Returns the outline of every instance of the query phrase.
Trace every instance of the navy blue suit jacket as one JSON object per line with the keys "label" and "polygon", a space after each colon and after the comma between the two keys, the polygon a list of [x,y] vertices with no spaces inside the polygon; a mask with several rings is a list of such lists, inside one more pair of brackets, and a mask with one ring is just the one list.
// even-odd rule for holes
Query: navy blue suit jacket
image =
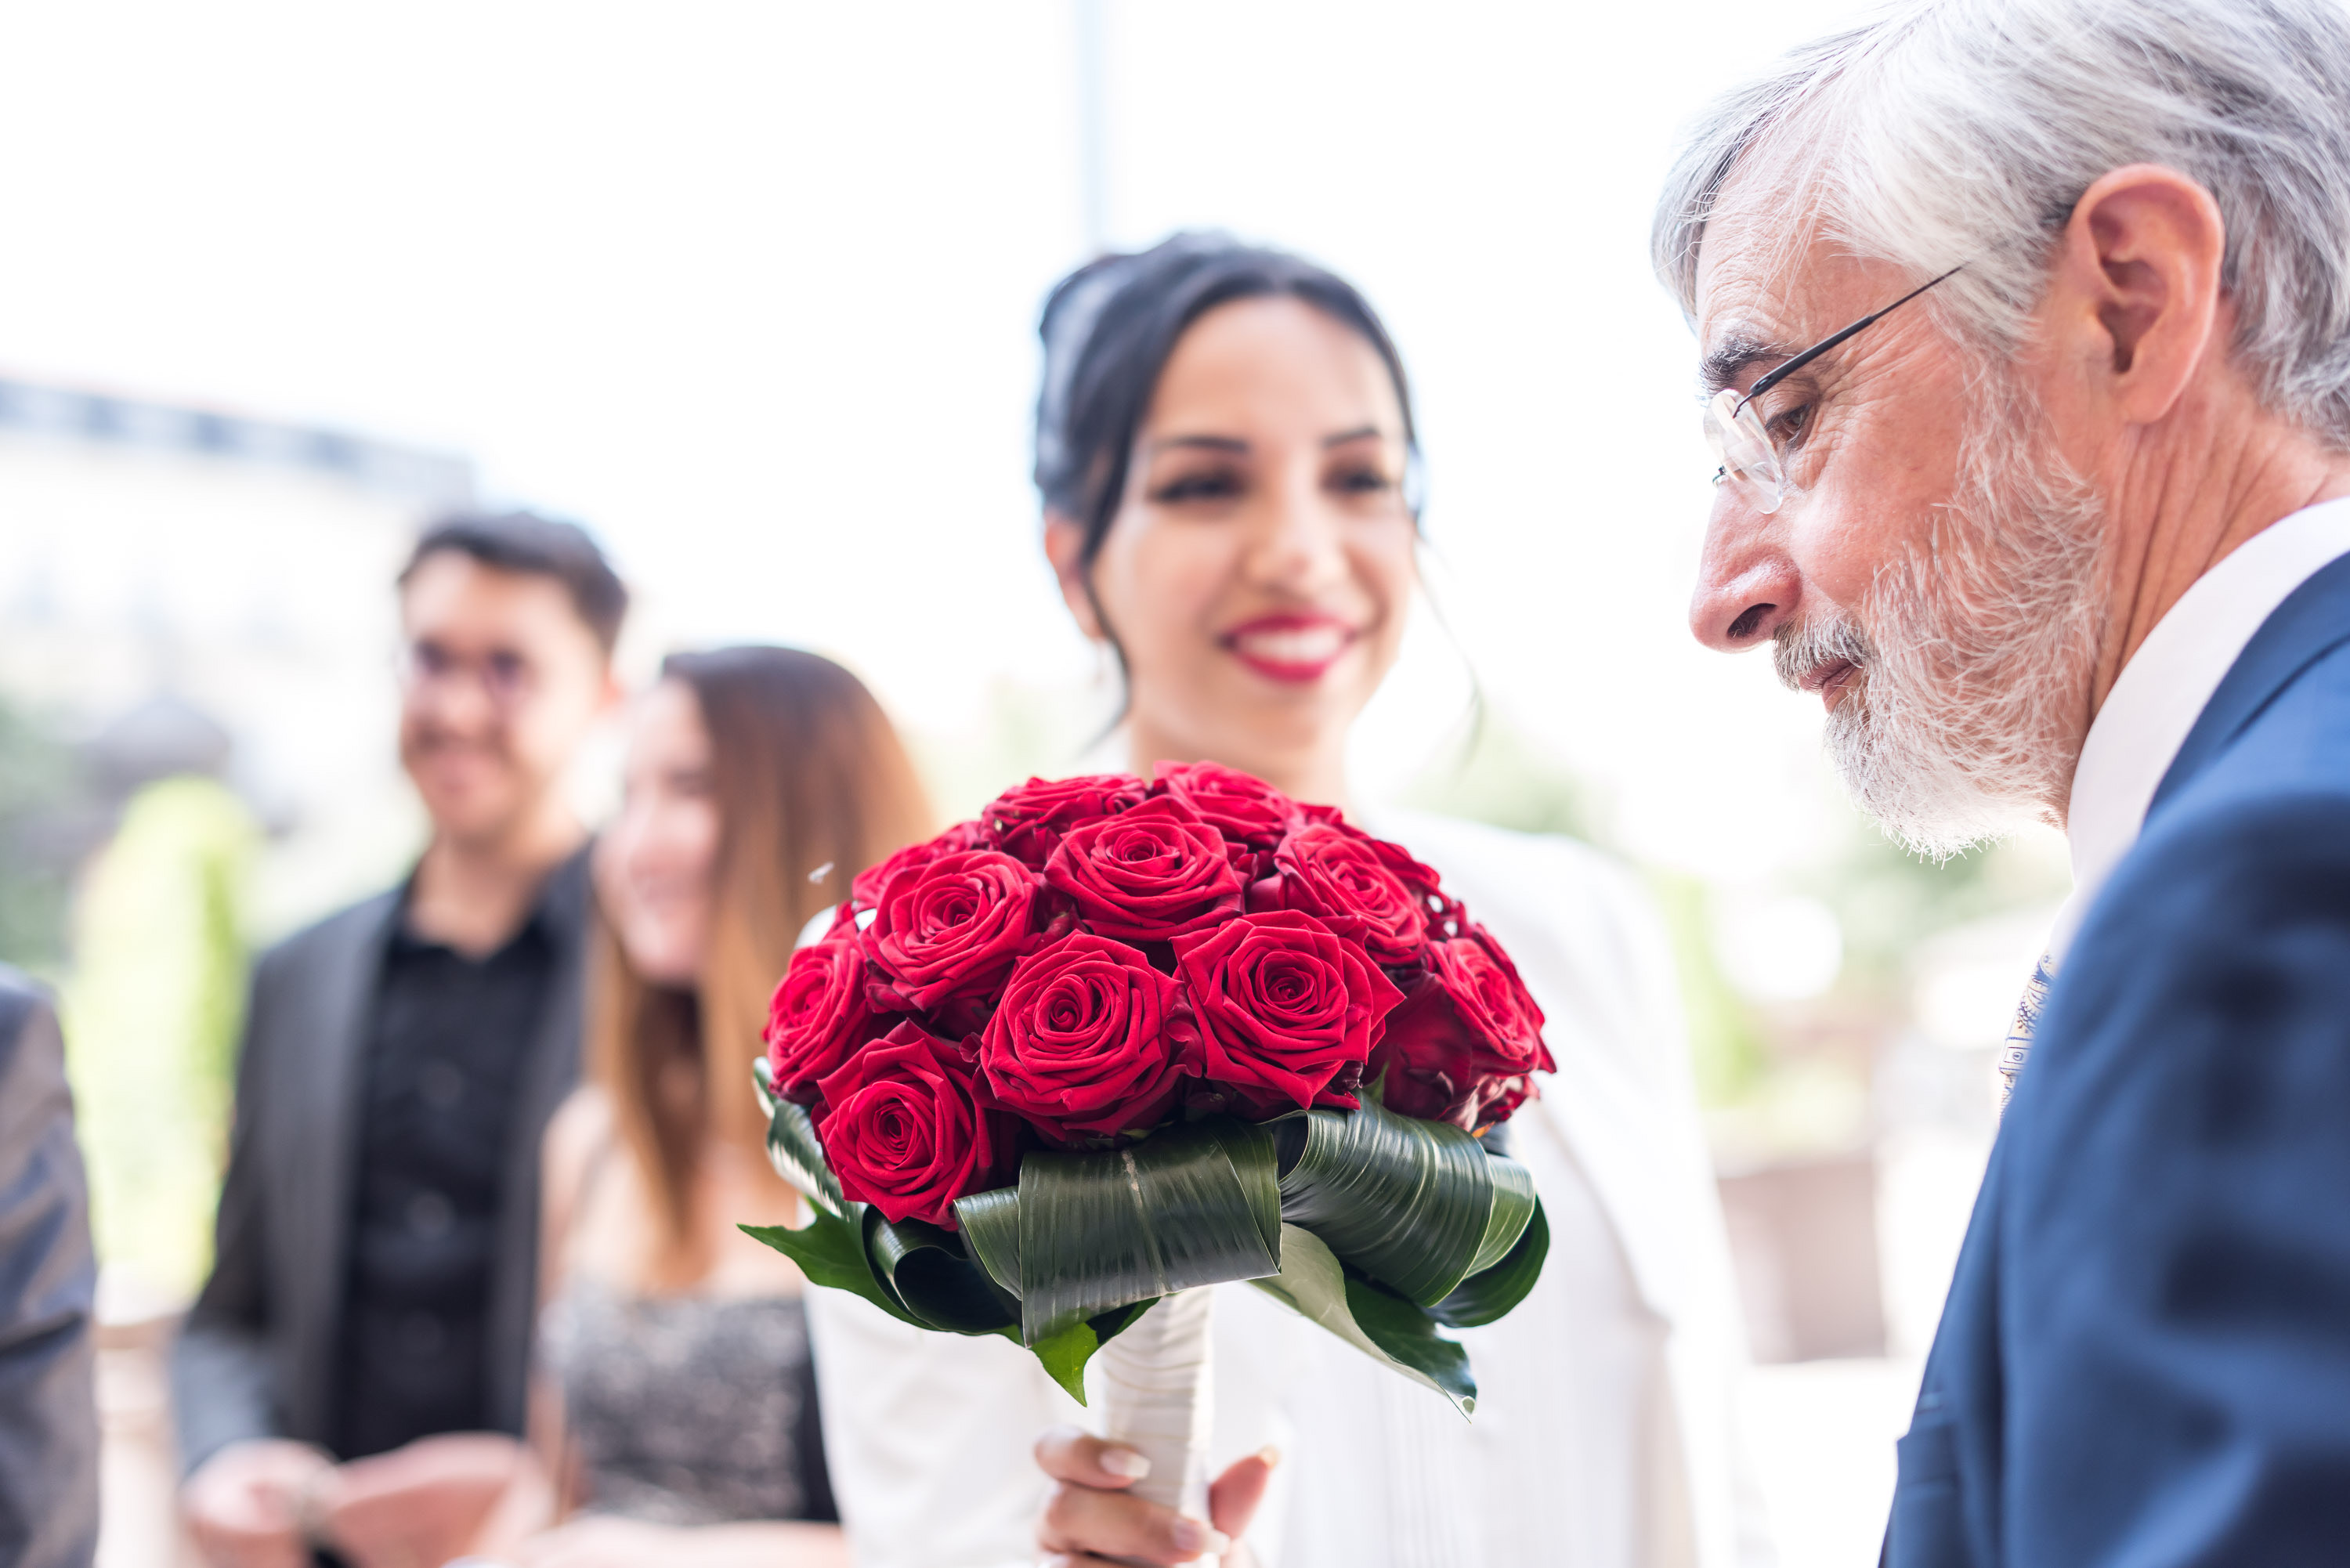
{"label": "navy blue suit jacket", "polygon": [[1989,1165],[1900,1459],[1885,1555],[1889,1568],[2276,1568],[2350,1563],[2350,559],[2323,568],[2273,612],[2216,691],[2157,792],[2141,836],[2094,903],[2061,967]]}

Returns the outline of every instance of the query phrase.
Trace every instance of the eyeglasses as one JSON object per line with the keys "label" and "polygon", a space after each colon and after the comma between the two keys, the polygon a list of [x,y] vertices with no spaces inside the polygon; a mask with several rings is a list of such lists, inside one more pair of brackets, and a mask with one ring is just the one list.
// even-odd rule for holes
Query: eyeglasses
{"label": "eyeglasses", "polygon": [[1721,389],[1708,401],[1705,419],[1706,434],[1720,462],[1712,483],[1735,482],[1743,496],[1763,514],[1776,514],[1791,488],[1780,452],[1753,402],[1801,369],[1964,268],[1962,264],[1917,287],[1891,304],[1856,321],[1788,359],[1756,379],[1742,396],[1733,387]]}
{"label": "eyeglasses", "polygon": [[424,693],[441,694],[460,679],[470,679],[500,713],[510,713],[529,695],[536,683],[536,673],[521,653],[497,649],[477,657],[463,656],[428,639],[404,644],[396,659],[395,670],[403,692],[411,699]]}

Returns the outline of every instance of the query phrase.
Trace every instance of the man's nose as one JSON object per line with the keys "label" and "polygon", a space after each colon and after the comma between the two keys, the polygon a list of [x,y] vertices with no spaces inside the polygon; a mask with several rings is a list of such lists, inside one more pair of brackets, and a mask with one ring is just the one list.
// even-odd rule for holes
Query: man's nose
{"label": "man's nose", "polygon": [[1768,518],[1727,500],[1717,506],[1708,530],[1690,608],[1691,631],[1701,643],[1718,651],[1737,652],[1769,644],[1775,630],[1795,616],[1801,591],[1801,573],[1777,539]]}

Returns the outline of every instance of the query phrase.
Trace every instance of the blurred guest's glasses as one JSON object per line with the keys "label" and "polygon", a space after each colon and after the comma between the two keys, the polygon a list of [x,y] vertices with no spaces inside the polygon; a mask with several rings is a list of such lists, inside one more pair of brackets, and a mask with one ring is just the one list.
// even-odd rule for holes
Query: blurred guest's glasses
{"label": "blurred guest's glasses", "polygon": [[463,656],[429,640],[404,644],[397,659],[397,674],[403,693],[410,697],[444,692],[459,680],[470,680],[500,713],[510,712],[527,697],[534,684],[533,668],[520,653],[499,649],[477,657]]}
{"label": "blurred guest's glasses", "polygon": [[1963,268],[1964,263],[1918,286],[1891,304],[1852,323],[1763,374],[1742,396],[1735,388],[1724,388],[1708,400],[1705,420],[1706,433],[1721,464],[1713,477],[1713,483],[1731,483],[1758,511],[1769,514],[1779,510],[1791,488],[1779,450],[1755,402],[1785,379]]}

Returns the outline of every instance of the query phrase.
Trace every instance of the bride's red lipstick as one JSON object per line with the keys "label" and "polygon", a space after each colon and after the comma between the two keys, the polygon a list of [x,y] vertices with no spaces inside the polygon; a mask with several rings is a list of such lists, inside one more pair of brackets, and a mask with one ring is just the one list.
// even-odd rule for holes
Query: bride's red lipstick
{"label": "bride's red lipstick", "polygon": [[1318,680],[1357,639],[1360,633],[1335,618],[1317,614],[1281,613],[1256,618],[1221,634],[1220,643],[1253,671],[1273,680],[1302,684]]}

